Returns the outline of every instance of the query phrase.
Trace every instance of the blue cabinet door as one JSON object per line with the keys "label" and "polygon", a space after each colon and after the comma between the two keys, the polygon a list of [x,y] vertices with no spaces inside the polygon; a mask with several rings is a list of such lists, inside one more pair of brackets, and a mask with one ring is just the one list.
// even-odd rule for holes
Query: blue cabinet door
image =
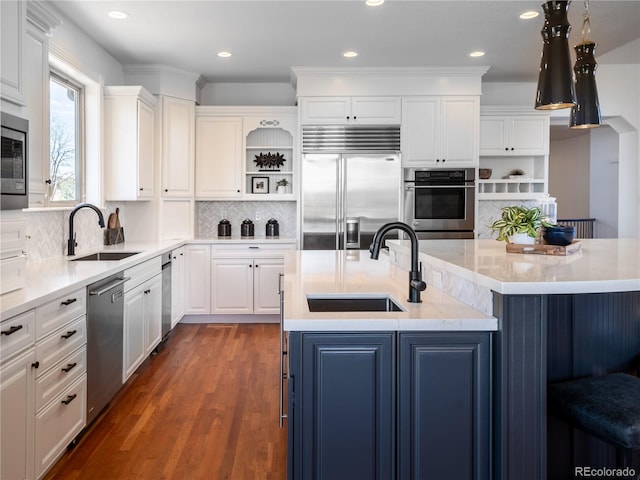
{"label": "blue cabinet door", "polygon": [[344,480],[372,479],[389,480],[395,476],[395,333],[306,333],[292,332],[289,341],[290,368],[289,417],[289,479]]}
{"label": "blue cabinet door", "polygon": [[490,411],[490,333],[425,332],[425,333],[399,333],[398,372],[398,479],[449,479],[466,480],[490,479],[490,448],[491,444]]}

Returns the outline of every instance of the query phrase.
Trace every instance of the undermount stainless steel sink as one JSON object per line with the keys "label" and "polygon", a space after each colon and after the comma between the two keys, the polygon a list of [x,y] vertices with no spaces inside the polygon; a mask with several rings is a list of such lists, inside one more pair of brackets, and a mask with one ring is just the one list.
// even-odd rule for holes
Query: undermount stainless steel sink
{"label": "undermount stainless steel sink", "polygon": [[307,301],[310,312],[397,312],[405,310],[400,306],[388,295],[354,295],[348,294],[346,295],[307,295]]}
{"label": "undermount stainless steel sink", "polygon": [[141,252],[99,252],[97,253],[72,259],[72,261],[116,261],[121,260],[140,253]]}

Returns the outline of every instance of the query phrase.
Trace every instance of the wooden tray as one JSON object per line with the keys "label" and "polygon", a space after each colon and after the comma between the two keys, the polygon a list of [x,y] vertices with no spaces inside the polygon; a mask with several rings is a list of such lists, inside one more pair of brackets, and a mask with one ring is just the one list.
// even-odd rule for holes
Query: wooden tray
{"label": "wooden tray", "polygon": [[509,253],[532,254],[546,255],[565,256],[573,254],[581,250],[581,244],[579,240],[574,240],[572,243],[566,246],[539,244],[530,245],[526,244],[506,244],[506,251]]}

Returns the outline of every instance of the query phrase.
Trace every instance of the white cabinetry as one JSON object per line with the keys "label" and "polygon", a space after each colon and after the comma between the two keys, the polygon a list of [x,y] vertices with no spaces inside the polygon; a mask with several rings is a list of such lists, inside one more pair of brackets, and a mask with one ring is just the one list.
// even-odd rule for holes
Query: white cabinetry
{"label": "white cabinetry", "polygon": [[402,161],[404,166],[423,167],[477,166],[479,147],[479,96],[434,96],[432,97],[405,97],[402,103],[402,128],[401,139]]}
{"label": "white cabinetry", "polygon": [[277,314],[279,310],[279,275],[284,269],[284,250],[295,249],[295,244],[264,244],[245,246],[239,245],[214,245],[212,250],[211,273],[211,314]]}
{"label": "white cabinetry", "polygon": [[199,115],[196,119],[196,191],[195,195],[197,199],[226,198],[239,198],[241,194],[242,162],[242,117],[227,117],[203,116]]}
{"label": "white cabinetry", "polygon": [[401,99],[397,97],[374,96],[370,97],[306,97],[300,98],[301,124],[401,124]]}
{"label": "white cabinetry", "polygon": [[1,63],[0,74],[0,92],[2,99],[20,105],[25,105],[25,67],[24,63],[25,57],[25,38],[27,1],[3,0],[0,4],[1,37],[0,44],[1,48],[0,59]]}
{"label": "white cabinetry", "polygon": [[123,384],[130,377],[161,340],[162,292],[161,259],[157,257],[125,271],[125,277],[131,277],[125,284],[124,303]]}
{"label": "white cabinetry", "polygon": [[195,105],[193,101],[166,96],[161,96],[162,132],[162,196],[168,198],[176,198],[193,197],[194,187],[195,125]]}
{"label": "white cabinetry", "polygon": [[153,95],[140,86],[116,86],[114,87],[105,87],[104,105],[105,109],[105,198],[110,201],[147,200],[153,198],[154,173],[154,138],[156,101]]}
{"label": "white cabinetry", "polygon": [[181,247],[171,252],[172,263],[171,284],[171,328],[174,328],[177,323],[181,320],[185,312],[185,247]]}
{"label": "white cabinetry", "polygon": [[18,215],[8,214],[4,214],[0,220],[0,294],[23,288],[26,281],[26,257],[25,253],[26,237],[26,220],[22,217]]}
{"label": "white cabinetry", "polygon": [[211,250],[210,245],[204,245],[194,244],[185,246],[185,282],[184,286],[185,298],[185,314],[210,314],[210,286],[211,282],[210,267]]}
{"label": "white cabinetry", "polygon": [[[196,189],[195,196],[197,200],[239,199],[244,200],[295,200],[294,188],[296,165],[296,145],[297,115],[294,108],[286,107],[228,107],[198,107],[196,115]],[[264,158],[284,159],[281,165],[270,168],[260,167],[255,159]],[[287,185],[284,194],[279,194],[277,189],[278,183]]]}
{"label": "white cabinetry", "polygon": [[480,121],[480,155],[485,156],[512,156],[535,155],[549,155],[549,114],[512,116],[490,115],[483,112]]}

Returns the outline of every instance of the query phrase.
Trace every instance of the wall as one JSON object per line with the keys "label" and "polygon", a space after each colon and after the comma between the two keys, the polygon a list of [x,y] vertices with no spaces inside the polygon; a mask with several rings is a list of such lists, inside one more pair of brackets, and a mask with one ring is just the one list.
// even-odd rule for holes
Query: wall
{"label": "wall", "polygon": [[[590,218],[590,213],[590,138],[588,133],[569,137],[565,136],[559,140],[553,140],[552,132],[550,146],[549,177],[549,194],[557,199],[558,211],[558,218]],[[565,127],[551,126],[552,130]]]}
{"label": "wall", "polygon": [[201,91],[201,105],[242,106],[292,106],[296,105],[296,91],[289,83],[239,83],[235,84],[231,83],[207,83]]}
{"label": "wall", "polygon": [[591,167],[590,190],[590,203],[589,208],[590,216],[597,219],[595,227],[595,237],[600,238],[616,238],[618,234],[618,214],[619,208],[617,195],[610,195],[617,190],[619,174],[618,147],[619,147],[618,134],[608,126],[590,130]]}

